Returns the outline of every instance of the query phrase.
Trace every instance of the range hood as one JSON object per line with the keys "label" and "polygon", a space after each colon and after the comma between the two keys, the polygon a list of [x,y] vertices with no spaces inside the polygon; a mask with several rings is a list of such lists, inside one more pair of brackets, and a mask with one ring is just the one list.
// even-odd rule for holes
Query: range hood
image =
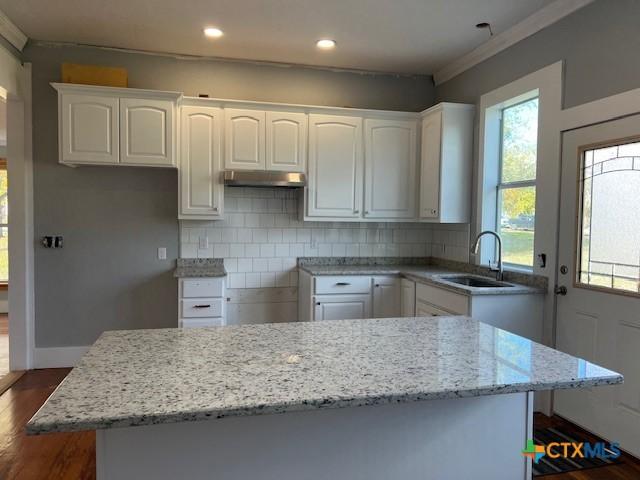
{"label": "range hood", "polygon": [[255,171],[233,170],[224,171],[224,184],[228,186],[247,187],[275,187],[298,188],[306,186],[306,179],[305,174],[294,172]]}

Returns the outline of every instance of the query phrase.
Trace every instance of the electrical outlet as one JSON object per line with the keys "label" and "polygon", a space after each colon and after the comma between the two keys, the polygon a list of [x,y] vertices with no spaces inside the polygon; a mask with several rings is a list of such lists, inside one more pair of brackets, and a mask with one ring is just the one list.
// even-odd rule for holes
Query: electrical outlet
{"label": "electrical outlet", "polygon": [[207,236],[203,236],[205,237],[199,237],[199,244],[198,248],[201,249],[207,249],[209,246],[209,240]]}
{"label": "electrical outlet", "polygon": [[167,251],[166,247],[159,247],[158,250],[158,259],[161,260],[166,260],[167,256]]}

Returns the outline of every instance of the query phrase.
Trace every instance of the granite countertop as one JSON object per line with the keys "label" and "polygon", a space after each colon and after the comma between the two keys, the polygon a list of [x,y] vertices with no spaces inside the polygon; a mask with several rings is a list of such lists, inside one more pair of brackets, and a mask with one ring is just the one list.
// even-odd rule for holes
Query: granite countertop
{"label": "granite countertop", "polygon": [[338,408],[566,388],[574,388],[621,383],[622,375],[466,317],[429,317],[284,323],[193,329],[166,329],[105,332],[26,426],[29,434],[101,429],[204,420],[223,417],[269,414],[326,408]]}
{"label": "granite countertop", "polygon": [[174,272],[174,277],[178,278],[203,277],[224,277],[227,273],[224,267],[223,259],[204,258],[200,259],[177,259],[177,266]]}
{"label": "granite countertop", "polygon": [[302,264],[299,268],[315,276],[332,275],[399,275],[420,283],[429,284],[467,295],[540,294],[545,293],[545,289],[535,286],[525,285],[506,281],[502,281],[503,287],[481,288],[466,286],[447,281],[443,276],[456,275],[466,275],[484,278],[480,276],[439,266],[423,265],[314,265]]}

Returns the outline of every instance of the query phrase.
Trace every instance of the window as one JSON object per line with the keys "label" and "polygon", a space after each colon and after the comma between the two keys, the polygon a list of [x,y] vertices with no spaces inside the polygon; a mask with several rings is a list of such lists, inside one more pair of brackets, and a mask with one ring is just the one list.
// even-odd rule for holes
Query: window
{"label": "window", "polygon": [[640,293],[640,218],[637,207],[640,202],[640,137],[622,142],[582,150],[580,164],[580,223],[577,254],[578,276],[578,284],[625,291]]}
{"label": "window", "polygon": [[502,108],[501,114],[498,182],[496,188],[496,198],[497,210],[495,230],[501,235],[503,242],[503,262],[517,266],[532,267],[534,259],[537,148],[538,128],[538,97]]}
{"label": "window", "polygon": [[6,159],[0,159],[0,283],[4,283],[8,282],[8,266],[9,262],[8,249],[8,220],[7,171],[7,166]]}

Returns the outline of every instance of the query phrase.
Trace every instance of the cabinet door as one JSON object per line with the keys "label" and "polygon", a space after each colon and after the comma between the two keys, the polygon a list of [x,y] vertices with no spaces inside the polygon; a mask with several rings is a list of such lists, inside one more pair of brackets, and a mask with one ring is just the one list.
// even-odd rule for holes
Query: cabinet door
{"label": "cabinet door", "polygon": [[314,296],[314,321],[325,320],[356,319],[371,318],[371,296],[368,294],[360,294],[356,295],[336,295]]}
{"label": "cabinet door", "polygon": [[273,171],[305,172],[306,162],[306,152],[308,121],[307,115],[303,113],[288,112],[275,112],[267,111],[266,116],[266,169]]}
{"label": "cabinet door", "polygon": [[365,122],[365,207],[364,216],[368,218],[411,218],[416,217],[416,189],[417,173],[416,169],[417,161],[416,157],[417,147],[417,122],[413,120],[407,121],[368,119]]}
{"label": "cabinet door", "polygon": [[411,317],[415,316],[415,308],[416,304],[415,297],[415,282],[405,279],[401,279],[401,317]]}
{"label": "cabinet door", "polygon": [[234,109],[225,109],[225,168],[239,170],[265,170],[265,111]]}
{"label": "cabinet door", "polygon": [[362,140],[362,118],[322,115],[309,115],[309,158],[307,200],[307,213],[309,217],[359,218],[361,214],[363,173]]}
{"label": "cabinet door", "polygon": [[420,217],[438,219],[439,215],[441,146],[442,130],[442,111],[437,111],[423,118],[422,123],[422,143],[421,166],[420,201]]}
{"label": "cabinet door", "polygon": [[121,130],[120,159],[120,164],[131,165],[154,166],[175,166],[174,111],[175,106],[173,102],[165,100],[122,98],[120,102],[120,126]]}
{"label": "cabinet door", "polygon": [[398,317],[400,314],[400,306],[399,302],[400,298],[399,279],[396,277],[374,277],[373,282],[373,318],[387,318]]}
{"label": "cabinet door", "polygon": [[59,122],[60,159],[61,163],[117,164],[119,160],[119,133],[118,129],[119,121],[119,98],[84,95],[62,94],[59,101],[60,117]]}
{"label": "cabinet door", "polygon": [[439,309],[431,304],[425,303],[419,300],[416,303],[416,316],[451,316],[452,314],[443,310]]}
{"label": "cabinet door", "polygon": [[179,217],[195,219],[217,219],[222,215],[223,195],[224,188],[221,177],[221,136],[222,110],[218,108],[206,107],[184,106],[181,110],[181,138],[179,175],[180,179],[180,206]]}

